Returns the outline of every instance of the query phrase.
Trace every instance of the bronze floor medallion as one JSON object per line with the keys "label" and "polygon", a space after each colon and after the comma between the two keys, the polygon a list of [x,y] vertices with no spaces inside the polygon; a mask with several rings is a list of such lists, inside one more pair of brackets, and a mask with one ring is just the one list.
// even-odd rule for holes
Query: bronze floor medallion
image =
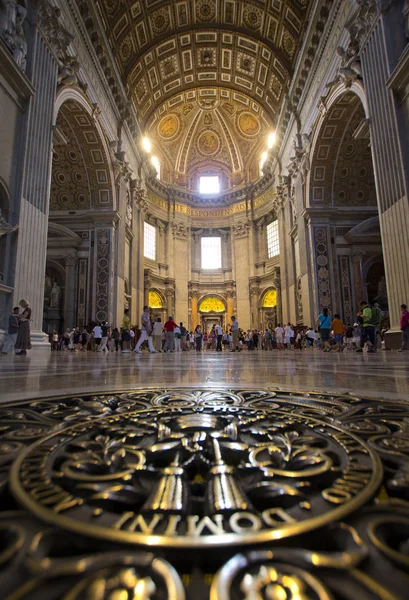
{"label": "bronze floor medallion", "polygon": [[88,599],[105,600],[150,599],[275,600],[405,598],[409,587],[409,409],[405,403],[314,393],[285,392],[278,390],[149,389],[2,404],[0,411],[0,585],[7,599]]}

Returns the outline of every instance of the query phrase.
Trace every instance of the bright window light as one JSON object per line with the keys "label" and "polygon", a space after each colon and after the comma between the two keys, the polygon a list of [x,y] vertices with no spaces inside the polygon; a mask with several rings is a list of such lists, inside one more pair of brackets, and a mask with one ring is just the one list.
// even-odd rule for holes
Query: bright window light
{"label": "bright window light", "polygon": [[145,221],[144,226],[144,255],[147,259],[156,260],[156,228]]}
{"label": "bright window light", "polygon": [[278,255],[280,252],[279,245],[278,224],[277,220],[270,223],[267,227],[267,239],[268,259]]}
{"label": "bright window light", "polygon": [[221,269],[221,237],[201,237],[201,265],[202,269]]}
{"label": "bright window light", "polygon": [[150,140],[146,137],[144,137],[142,141],[143,148],[144,148],[146,152],[150,153],[151,151],[151,144]]}
{"label": "bright window light", "polygon": [[153,156],[151,160],[152,164],[156,170],[157,172],[156,178],[160,179],[161,165],[159,159],[155,156]]}
{"label": "bright window light", "polygon": [[219,193],[220,189],[219,176],[200,176],[200,185],[199,190],[201,194],[215,194]]}
{"label": "bright window light", "polygon": [[273,148],[273,147],[275,143],[276,138],[276,134],[277,133],[273,132],[269,135],[268,140],[268,147],[269,149]]}

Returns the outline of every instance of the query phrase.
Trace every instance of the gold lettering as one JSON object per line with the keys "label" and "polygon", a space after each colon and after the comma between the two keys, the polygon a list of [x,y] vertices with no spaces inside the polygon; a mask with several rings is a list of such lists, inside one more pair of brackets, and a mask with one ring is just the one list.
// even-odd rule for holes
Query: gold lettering
{"label": "gold lettering", "polygon": [[151,523],[147,523],[143,515],[139,515],[130,523],[128,527],[127,526],[128,531],[135,531],[138,526],[142,533],[147,534],[152,534],[160,521],[164,518],[162,514],[157,514],[152,517]]}
{"label": "gold lettering", "polygon": [[261,515],[263,520],[267,525],[271,527],[275,527],[281,525],[285,522],[292,523],[296,520],[283,509],[281,508],[273,508],[269,509],[263,511]]}
{"label": "gold lettering", "polygon": [[[262,522],[259,517],[251,513],[247,512],[240,512],[233,514],[230,518],[229,523],[230,527],[234,533],[240,534],[245,533],[249,531],[259,531],[262,527]],[[242,521],[244,521],[250,524],[245,526],[239,523]]]}
{"label": "gold lettering", "polygon": [[188,526],[187,535],[192,536],[199,536],[202,534],[203,530],[207,528],[211,534],[216,535],[221,535],[225,533],[223,526],[223,519],[222,515],[217,515],[213,516],[214,522],[210,517],[206,516],[200,519],[198,515],[194,515],[187,518]]}
{"label": "gold lettering", "polygon": [[169,518],[167,527],[165,533],[166,536],[173,536],[178,535],[177,531],[177,527],[181,520],[181,517],[178,515],[171,515]]}

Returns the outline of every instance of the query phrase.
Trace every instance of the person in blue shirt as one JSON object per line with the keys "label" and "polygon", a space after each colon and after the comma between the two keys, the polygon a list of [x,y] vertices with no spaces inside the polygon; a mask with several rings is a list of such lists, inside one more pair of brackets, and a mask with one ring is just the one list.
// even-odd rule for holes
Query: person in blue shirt
{"label": "person in blue shirt", "polygon": [[19,307],[14,307],[12,313],[9,317],[8,324],[8,334],[6,339],[3,344],[2,351],[3,354],[7,354],[10,346],[11,345],[15,346],[17,338],[19,327]]}
{"label": "person in blue shirt", "polygon": [[328,308],[325,307],[322,312],[318,317],[317,324],[323,345],[324,352],[328,352],[331,350],[329,342],[330,335],[332,322],[332,318],[329,314]]}

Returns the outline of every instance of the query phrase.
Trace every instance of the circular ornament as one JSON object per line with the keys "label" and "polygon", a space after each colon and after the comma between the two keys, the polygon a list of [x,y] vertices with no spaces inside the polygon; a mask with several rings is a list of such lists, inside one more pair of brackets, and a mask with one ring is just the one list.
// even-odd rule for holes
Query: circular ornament
{"label": "circular ornament", "polygon": [[212,156],[217,154],[220,149],[221,143],[219,136],[216,132],[211,130],[207,130],[200,134],[197,140],[197,148],[200,153],[205,156]]}
{"label": "circular ornament", "polygon": [[173,391],[177,403],[148,401],[147,407],[84,421],[57,431],[28,447],[14,462],[10,479],[11,490],[19,503],[41,520],[61,528],[102,540],[158,547],[184,548],[195,547],[206,549],[261,543],[301,534],[346,517],[374,496],[382,479],[380,460],[370,447],[353,434],[331,423],[317,411],[303,409],[297,398],[280,401],[273,392],[225,393],[225,399],[214,393],[196,391],[189,402]]}
{"label": "circular ornament", "polygon": [[158,132],[161,137],[166,140],[169,140],[173,138],[178,134],[180,127],[180,122],[178,117],[174,114],[168,114],[161,120],[158,126]]}
{"label": "circular ornament", "polygon": [[248,112],[242,112],[238,117],[238,127],[241,133],[249,137],[254,137],[259,133],[260,129],[260,122],[252,113]]}

